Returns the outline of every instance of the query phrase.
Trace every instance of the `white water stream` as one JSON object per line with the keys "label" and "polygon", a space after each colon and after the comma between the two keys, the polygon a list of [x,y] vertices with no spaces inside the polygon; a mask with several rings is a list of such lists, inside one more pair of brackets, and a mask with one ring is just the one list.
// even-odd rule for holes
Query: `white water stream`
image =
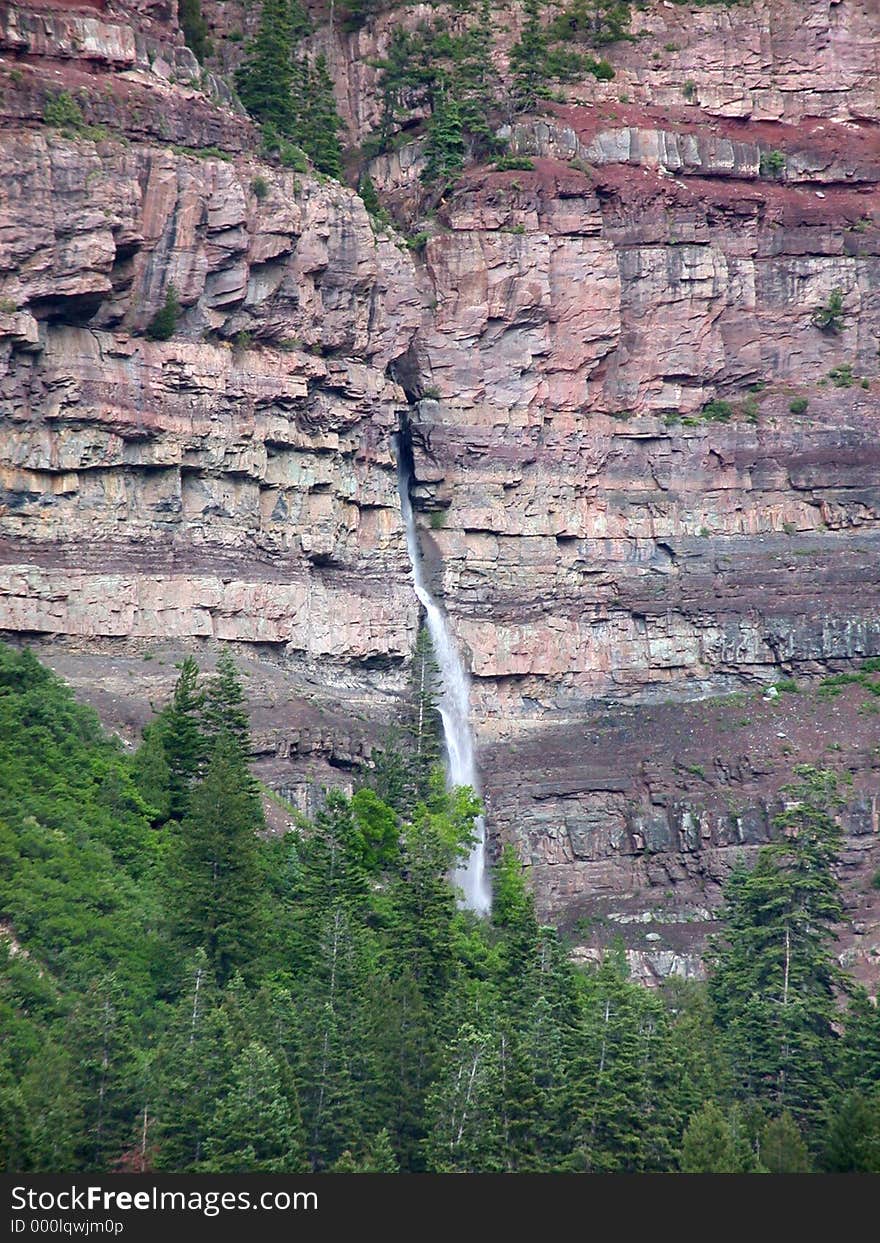
{"label": "white water stream", "polygon": [[[446,752],[447,783],[451,786],[469,786],[479,793],[469,713],[469,679],[455,644],[444,614],[433,598],[425,581],[410,495],[410,475],[397,439],[395,439],[398,467],[398,484],[408,552],[412,567],[415,591],[425,611],[427,624],[441,678],[441,689],[437,705],[441,716]],[[481,915],[488,913],[491,906],[491,891],[486,874],[485,855],[485,823],[482,815],[475,820],[476,840],[467,859],[455,872],[454,880],[464,893],[464,906]]]}

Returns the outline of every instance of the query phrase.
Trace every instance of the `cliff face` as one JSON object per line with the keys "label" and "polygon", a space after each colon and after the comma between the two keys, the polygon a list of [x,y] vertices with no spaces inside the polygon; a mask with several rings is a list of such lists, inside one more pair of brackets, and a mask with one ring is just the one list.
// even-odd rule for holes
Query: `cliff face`
{"label": "cliff face", "polygon": [[[880,932],[876,871],[880,753],[874,701],[857,682],[832,695],[821,679],[880,652],[880,410],[877,399],[880,334],[880,14],[857,0],[755,3],[701,8],[653,3],[633,17],[634,42],[614,46],[615,80],[576,82],[536,117],[511,117],[506,136],[532,169],[471,168],[440,204],[420,255],[371,222],[357,196],[333,183],[257,165],[254,134],[219,76],[202,75],[180,38],[171,5],[0,7],[4,123],[0,272],[4,495],[0,626],[39,641],[110,719],[133,734],[183,649],[232,640],[250,676],[263,775],[301,800],[363,759],[394,707],[417,623],[398,511],[389,438],[403,411],[413,428],[425,554],[474,674],[473,710],[493,842],[513,839],[530,865],[542,911],[568,925],[590,920],[583,952],[622,932],[644,977],[699,969],[697,954],[733,855],[765,841],[794,764],[808,760],[847,774],[845,870],[851,906],[840,952],[864,979],[876,978]],[[376,68],[394,30],[443,12],[423,6],[380,14],[354,35],[317,28],[354,141],[374,130],[381,112]],[[373,178],[407,217],[419,210],[420,139],[372,162]],[[67,137],[41,123],[46,100],[64,86],[80,99],[85,124]],[[171,281],[184,310],[172,341],[143,337]],[[202,5],[217,37],[253,20],[239,5]],[[517,7],[498,13],[500,75],[523,18]],[[840,331],[821,331],[813,318],[840,293]],[[225,43],[217,63],[233,64],[237,43]]]}
{"label": "cliff face", "polygon": [[[211,88],[197,88],[198,68],[165,7],[35,12],[3,9],[4,103],[0,348],[3,430],[0,610],[3,630],[55,643],[64,671],[132,734],[167,686],[178,651],[219,638],[260,656],[252,667],[258,736],[267,761],[293,753],[301,764],[283,764],[277,782],[299,798],[315,780],[333,780],[333,763],[348,769],[369,751],[369,729],[359,727],[348,700],[382,707],[413,644],[417,609],[408,583],[390,438],[405,396],[388,375],[389,361],[406,350],[422,314],[409,255],[387,234],[377,236],[358,197],[335,183],[262,166],[242,153],[259,145],[250,125]],[[174,285],[183,310],[172,340],[151,342],[142,333]],[[62,88],[72,92],[84,120],[63,132],[36,121]],[[233,155],[218,159],[200,148],[216,144]],[[131,100],[148,102],[134,127]]]}

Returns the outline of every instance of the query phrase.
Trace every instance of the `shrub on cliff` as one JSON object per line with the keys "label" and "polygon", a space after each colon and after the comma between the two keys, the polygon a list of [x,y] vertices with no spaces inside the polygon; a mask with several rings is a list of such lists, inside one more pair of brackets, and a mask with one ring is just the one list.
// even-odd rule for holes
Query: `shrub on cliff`
{"label": "shrub on cliff", "polygon": [[46,102],[43,113],[43,118],[46,124],[65,130],[77,131],[84,126],[84,118],[80,106],[68,91],[61,91],[58,95]]}
{"label": "shrub on cliff", "polygon": [[561,40],[571,40],[587,42],[594,46],[601,46],[629,38],[631,15],[629,0],[572,0],[568,7],[551,22],[549,29],[551,37]]}
{"label": "shrub on cliff", "polygon": [[180,306],[174,284],[168,284],[164,304],[153,317],[145,330],[145,334],[150,340],[163,341],[170,339],[174,333],[180,313]]}
{"label": "shrub on cliff", "polygon": [[831,293],[825,305],[816,309],[813,314],[812,321],[814,325],[824,331],[835,333],[839,332],[843,325],[843,294],[841,288],[834,288]]}

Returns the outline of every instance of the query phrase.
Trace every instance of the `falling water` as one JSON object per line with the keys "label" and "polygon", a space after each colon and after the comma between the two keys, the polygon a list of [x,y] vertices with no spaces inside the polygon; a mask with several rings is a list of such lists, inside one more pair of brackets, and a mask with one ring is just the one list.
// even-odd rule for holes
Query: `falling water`
{"label": "falling water", "polygon": [[[410,497],[410,470],[399,440],[395,438],[398,467],[398,483],[408,551],[413,573],[415,592],[425,611],[428,628],[441,676],[442,687],[438,705],[442,722],[447,761],[447,779],[450,786],[469,786],[478,792],[478,784],[469,714],[469,679],[442,611],[432,597],[424,579],[421,556]],[[463,890],[465,906],[479,914],[487,914],[491,905],[491,894],[485,870],[485,825],[483,816],[478,816],[475,822],[476,840],[467,859],[455,872],[454,881]]]}

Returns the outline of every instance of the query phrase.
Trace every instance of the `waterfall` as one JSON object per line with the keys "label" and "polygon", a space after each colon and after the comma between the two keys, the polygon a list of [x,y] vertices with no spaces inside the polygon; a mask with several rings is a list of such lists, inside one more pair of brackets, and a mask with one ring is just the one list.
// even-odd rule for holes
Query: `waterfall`
{"label": "waterfall", "polygon": [[[411,469],[399,437],[394,437],[398,468],[398,485],[408,553],[412,568],[415,592],[424,609],[428,628],[441,677],[441,688],[438,705],[442,723],[446,755],[447,782],[451,786],[469,786],[479,792],[469,712],[469,679],[455,644],[444,614],[432,596],[425,581],[417,533],[410,496]],[[482,915],[489,912],[491,905],[491,893],[486,874],[485,857],[485,821],[480,815],[475,821],[476,840],[467,859],[455,872],[454,880],[464,893],[464,906]]]}

